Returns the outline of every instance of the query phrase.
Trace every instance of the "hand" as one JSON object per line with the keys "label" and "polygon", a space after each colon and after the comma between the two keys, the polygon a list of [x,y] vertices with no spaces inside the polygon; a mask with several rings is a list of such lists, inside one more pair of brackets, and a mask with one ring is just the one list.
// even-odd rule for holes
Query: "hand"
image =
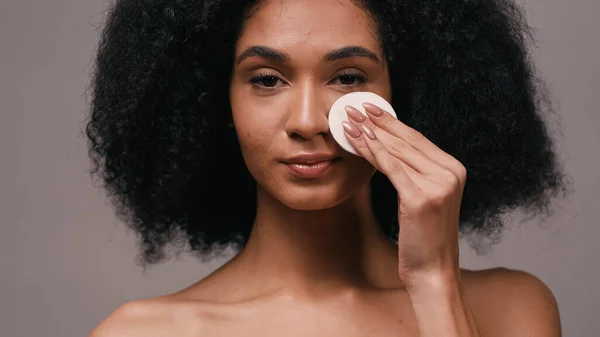
{"label": "hand", "polygon": [[439,277],[458,277],[460,272],[458,264],[458,232],[460,207],[466,179],[466,169],[460,162],[440,149],[416,130],[408,126],[373,104],[364,104],[368,118],[352,107],[346,108],[350,123],[343,122],[346,136],[359,153],[377,169],[388,177],[398,193],[398,219],[400,226],[398,239],[399,277],[408,288],[426,281],[438,281]]}

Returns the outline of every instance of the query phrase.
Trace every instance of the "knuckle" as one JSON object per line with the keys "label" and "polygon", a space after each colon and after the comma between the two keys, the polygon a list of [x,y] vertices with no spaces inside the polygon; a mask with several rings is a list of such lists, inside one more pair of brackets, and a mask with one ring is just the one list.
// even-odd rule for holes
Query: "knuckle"
{"label": "knuckle", "polygon": [[465,183],[467,178],[467,171],[464,165],[457,161],[456,160],[452,166],[451,164],[451,169],[455,179],[453,182],[455,185],[459,186]]}
{"label": "knuckle", "polygon": [[399,140],[393,142],[390,147],[391,147],[391,152],[398,154],[402,153],[406,148],[410,146],[407,142],[401,139],[397,139]]}
{"label": "knuckle", "polygon": [[450,194],[443,189],[441,188],[431,193],[428,197],[428,203],[431,207],[438,208],[446,204],[449,198]]}
{"label": "knuckle", "polygon": [[460,179],[463,181],[465,181],[467,177],[467,171],[466,167],[459,162],[458,162],[456,166],[456,171],[458,174],[459,179]]}
{"label": "knuckle", "polygon": [[449,181],[460,184],[465,182],[467,175],[467,171],[464,165],[459,161],[452,157],[448,157],[441,161],[442,165],[448,169],[453,176]]}
{"label": "knuckle", "polygon": [[383,128],[391,128],[397,120],[392,117],[392,116],[388,114],[383,114],[386,116],[380,122]]}
{"label": "knuckle", "polygon": [[386,166],[386,172],[392,174],[400,171],[403,170],[402,165],[402,163],[398,160],[389,160],[389,161]]}
{"label": "knuckle", "polygon": [[410,142],[417,143],[415,142],[420,142],[424,137],[422,133],[412,128],[410,128],[407,136]]}
{"label": "knuckle", "polygon": [[445,170],[445,178],[449,183],[452,188],[455,188],[459,186],[460,184],[460,180],[458,176],[453,172],[449,170]]}
{"label": "knuckle", "polygon": [[367,151],[368,149],[368,148],[367,144],[363,141],[359,141],[352,145],[358,150],[363,151]]}

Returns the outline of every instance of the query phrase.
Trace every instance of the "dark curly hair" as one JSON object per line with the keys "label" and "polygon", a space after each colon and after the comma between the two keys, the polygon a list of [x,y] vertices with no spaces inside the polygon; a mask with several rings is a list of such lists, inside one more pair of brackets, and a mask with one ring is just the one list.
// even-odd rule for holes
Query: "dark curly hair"
{"label": "dark curly hair", "polygon": [[[226,127],[231,115],[228,91],[233,65],[234,49],[242,24],[262,3],[258,0],[117,0],[110,10],[101,36],[91,84],[91,114],[85,128],[92,162],[91,174],[101,179],[115,205],[118,216],[139,234],[141,249],[138,258],[145,266],[166,259],[166,247],[185,245],[201,258],[209,258],[229,247],[242,248],[247,241],[256,212],[256,183],[244,164],[235,131]],[[542,117],[552,111],[544,84],[536,74],[526,49],[533,36],[520,7],[511,0],[353,0],[369,13],[377,29],[390,72],[394,108],[405,123],[418,130],[466,166],[468,173],[460,214],[461,233],[478,233],[487,239],[502,232],[502,214],[519,206],[532,213],[550,212],[549,203],[561,192],[566,192],[566,179],[558,162],[548,127]],[[371,182],[374,213],[384,231],[396,242],[398,228],[396,191],[386,177],[377,172]]]}

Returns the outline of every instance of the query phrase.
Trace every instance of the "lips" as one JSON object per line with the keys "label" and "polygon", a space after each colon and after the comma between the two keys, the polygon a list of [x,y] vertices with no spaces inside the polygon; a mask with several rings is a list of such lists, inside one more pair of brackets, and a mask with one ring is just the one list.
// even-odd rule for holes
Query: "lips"
{"label": "lips", "polygon": [[331,161],[338,159],[339,157],[329,154],[324,153],[322,154],[303,154],[288,158],[284,159],[283,162],[287,164],[312,165],[322,162]]}
{"label": "lips", "polygon": [[327,174],[339,159],[340,158],[331,157],[325,160],[313,161],[301,161],[286,163],[285,164],[294,175],[299,177],[306,178],[316,178],[321,177]]}

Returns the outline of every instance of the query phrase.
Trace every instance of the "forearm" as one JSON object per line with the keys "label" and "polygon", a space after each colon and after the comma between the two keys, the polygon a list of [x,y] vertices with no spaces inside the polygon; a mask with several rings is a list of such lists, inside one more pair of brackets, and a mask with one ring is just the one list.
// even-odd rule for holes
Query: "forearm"
{"label": "forearm", "polygon": [[410,288],[409,294],[416,317],[417,322],[420,332],[420,337],[480,337],[474,317],[466,296],[460,277],[447,277],[437,276],[428,278],[416,286]]}

